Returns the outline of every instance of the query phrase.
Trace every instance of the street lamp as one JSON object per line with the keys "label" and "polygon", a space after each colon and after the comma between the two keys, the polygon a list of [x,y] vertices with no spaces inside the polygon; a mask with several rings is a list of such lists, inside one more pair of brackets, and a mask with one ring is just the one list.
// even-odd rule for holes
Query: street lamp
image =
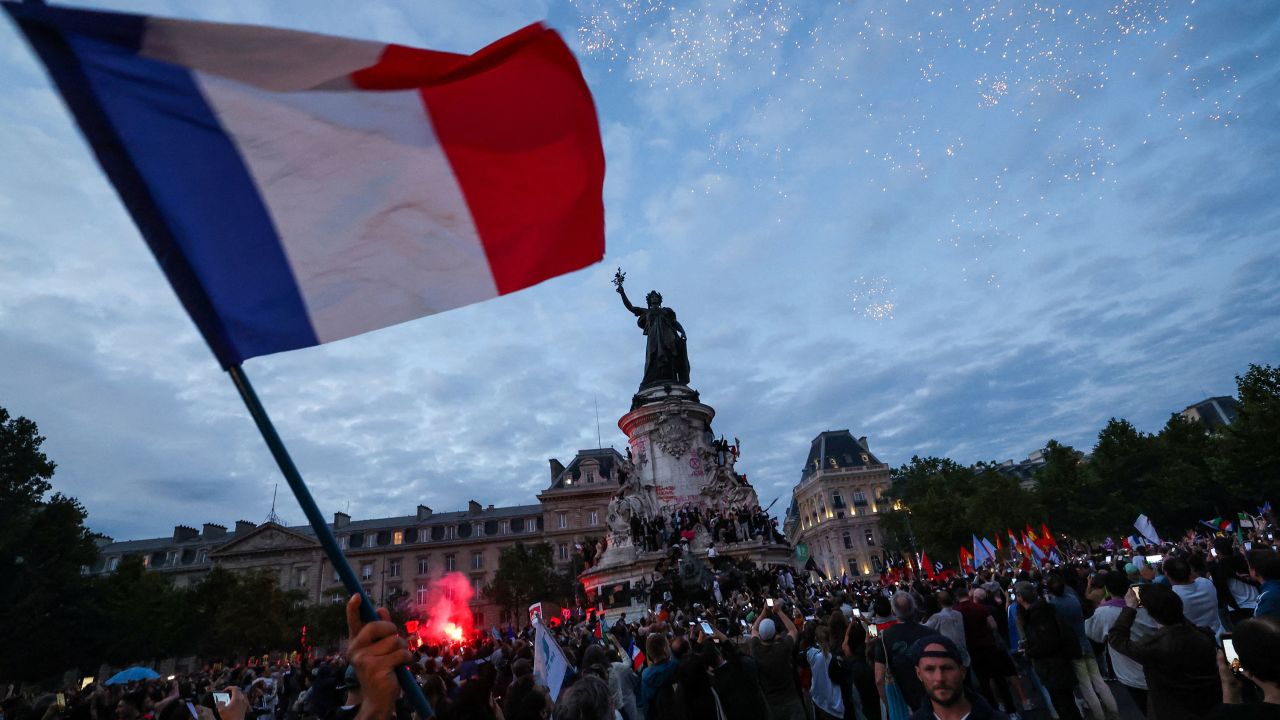
{"label": "street lamp", "polygon": [[909,540],[913,554],[916,559],[917,567],[919,564],[919,555],[915,539],[910,520],[911,515],[911,511],[909,507],[905,506],[900,499],[895,499],[893,506],[894,511],[905,511],[906,515],[906,524],[909,536]]}

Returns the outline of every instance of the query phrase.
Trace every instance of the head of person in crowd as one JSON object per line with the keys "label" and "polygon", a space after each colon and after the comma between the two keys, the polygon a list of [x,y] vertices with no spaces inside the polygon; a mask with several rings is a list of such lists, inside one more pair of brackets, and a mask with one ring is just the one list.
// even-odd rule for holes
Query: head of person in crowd
{"label": "head of person in crowd", "polygon": [[1016,602],[1023,608],[1030,608],[1038,601],[1039,597],[1037,589],[1035,584],[1029,581],[1020,581],[1014,584],[1014,594]]}
{"label": "head of person in crowd", "polygon": [[1061,597],[1065,594],[1066,584],[1062,575],[1057,571],[1049,573],[1045,581],[1045,586],[1048,593],[1056,597]]}
{"label": "head of person in crowd", "polygon": [[1253,574],[1262,582],[1280,580],[1280,554],[1274,551],[1265,549],[1254,549],[1247,553],[1248,564]]}
{"label": "head of person in crowd", "polygon": [[1140,600],[1142,606],[1146,608],[1152,619],[1161,626],[1167,627],[1184,622],[1183,605],[1181,597],[1168,586],[1160,583],[1142,586]]}
{"label": "head of person in crowd", "polygon": [[875,618],[890,618],[892,612],[889,599],[883,596],[876,596],[872,603],[872,612]]}
{"label": "head of person in crowd", "polygon": [[937,600],[939,605],[944,608],[949,608],[953,607],[954,601],[952,594],[946,590],[941,590],[936,593]]}
{"label": "head of person in crowd", "polygon": [[893,597],[893,615],[901,622],[907,622],[914,621],[916,616],[917,606],[914,597],[909,593],[902,591],[897,591]]}
{"label": "head of person in crowd", "polygon": [[1110,572],[1103,575],[1103,585],[1108,595],[1112,598],[1123,598],[1128,591],[1130,584],[1126,575],[1118,572]]}
{"label": "head of person in crowd", "polygon": [[646,659],[649,664],[656,665],[666,662],[671,656],[670,646],[665,636],[658,632],[650,632],[646,638],[645,649]]}
{"label": "head of person in crowd", "polygon": [[929,700],[935,708],[952,708],[965,701],[964,689],[965,681],[965,670],[962,660],[962,655],[953,641],[940,634],[919,639],[913,646],[911,652],[916,661],[915,670]]}
{"label": "head of person in crowd", "polygon": [[609,671],[609,665],[607,656],[604,648],[599,645],[593,644],[586,648],[583,657],[581,665],[581,672],[584,674],[591,674],[606,680],[607,682]]}
{"label": "head of person in crowd", "polygon": [[[553,707],[547,690],[536,683],[531,673],[516,678],[506,693],[503,708],[505,720],[547,720]],[[440,686],[443,696],[443,681]],[[438,707],[433,700],[433,706]]]}
{"label": "head of person in crowd", "polygon": [[1241,668],[1247,678],[1259,686],[1268,698],[1280,696],[1280,618],[1272,617],[1257,617],[1247,619],[1239,623],[1234,629],[1232,637]]}
{"label": "head of person in crowd", "polygon": [[582,677],[560,693],[554,706],[553,715],[556,720],[613,720],[614,710],[607,683],[596,676],[587,675]]}
{"label": "head of person in crowd", "polygon": [[1164,573],[1173,584],[1182,585],[1192,583],[1192,572],[1190,564],[1187,559],[1181,556],[1172,556],[1165,561],[1163,567]]}
{"label": "head of person in crowd", "polygon": [[761,620],[757,628],[757,634],[762,641],[766,642],[771,642],[776,638],[777,632],[776,622],[771,618],[766,618]]}

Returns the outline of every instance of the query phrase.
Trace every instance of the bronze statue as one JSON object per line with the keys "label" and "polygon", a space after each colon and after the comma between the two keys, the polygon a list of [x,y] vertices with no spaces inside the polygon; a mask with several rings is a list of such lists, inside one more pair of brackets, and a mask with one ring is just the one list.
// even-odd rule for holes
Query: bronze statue
{"label": "bronze statue", "polygon": [[678,321],[674,310],[661,306],[662,296],[653,290],[646,296],[647,308],[636,308],[628,299],[623,286],[625,275],[619,268],[613,281],[625,307],[637,317],[637,324],[647,337],[644,377],[640,387],[665,383],[689,384],[689,364],[686,345],[687,337],[683,328]]}

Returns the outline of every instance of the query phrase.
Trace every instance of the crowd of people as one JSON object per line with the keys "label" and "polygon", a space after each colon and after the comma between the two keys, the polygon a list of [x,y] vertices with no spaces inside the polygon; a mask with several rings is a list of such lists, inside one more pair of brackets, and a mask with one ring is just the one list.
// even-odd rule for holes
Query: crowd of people
{"label": "crowd of people", "polygon": [[773,543],[783,541],[776,525],[778,521],[757,505],[752,508],[701,508],[692,505],[658,514],[651,521],[634,514],[630,520],[630,534],[633,545],[646,552],[653,552],[682,545],[688,546],[699,532],[705,532],[710,543],[728,544],[753,541]]}
{"label": "crowd of people", "polygon": [[[190,720],[331,720],[413,718],[392,671],[407,663],[440,719],[655,720],[862,720],[1019,718],[1028,717],[1118,719],[1122,691],[1147,718],[1280,718],[1280,555],[1259,529],[1248,543],[1231,536],[1189,536],[1175,544],[1139,548],[1127,554],[1062,551],[1055,562],[1031,568],[1012,562],[985,567],[966,577],[912,577],[904,581],[824,579],[783,566],[767,568],[719,557],[711,583],[692,592],[654,591],[642,609],[623,613],[585,611],[510,633],[483,633],[465,642],[408,648],[401,629],[386,620],[360,623],[354,601],[347,609],[352,638],[341,655],[225,667],[215,665],[177,677],[111,686],[96,683],[38,697],[6,688],[1,720]],[[572,668],[555,693],[535,671],[537,633],[555,640]]]}

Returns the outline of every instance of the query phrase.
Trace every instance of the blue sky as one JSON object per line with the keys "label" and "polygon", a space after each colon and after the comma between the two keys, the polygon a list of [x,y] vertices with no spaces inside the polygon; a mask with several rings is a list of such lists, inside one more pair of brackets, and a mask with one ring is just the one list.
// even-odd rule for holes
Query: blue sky
{"label": "blue sky", "polygon": [[[547,484],[547,459],[596,445],[596,404],[605,445],[624,446],[616,425],[642,375],[643,338],[608,283],[621,264],[634,297],[658,288],[688,330],[693,384],[717,411],[714,430],[743,441],[741,464],[766,501],[789,492],[817,432],[848,427],[891,465],[919,455],[946,455],[963,462],[1020,458],[1052,438],[1086,448],[1112,415],[1154,432],[1174,412],[1210,394],[1229,394],[1248,363],[1280,363],[1280,6],[1270,2],[931,3],[927,2],[447,2],[103,3],[97,6],[169,16],[272,25],[464,52],[545,17],[576,50],[596,99],[607,154],[605,263],[504,298],[317,348],[252,360],[245,365],[324,511],[347,509],[357,518],[410,513],[420,501],[437,509],[528,502]],[[59,468],[54,486],[86,503],[92,528],[122,539],[168,534],[174,525],[264,519],[278,474],[234,391],[186,317],[25,44],[9,24],[0,25],[0,366],[0,405],[38,421]],[[293,523],[303,518],[286,493],[278,512]]]}

